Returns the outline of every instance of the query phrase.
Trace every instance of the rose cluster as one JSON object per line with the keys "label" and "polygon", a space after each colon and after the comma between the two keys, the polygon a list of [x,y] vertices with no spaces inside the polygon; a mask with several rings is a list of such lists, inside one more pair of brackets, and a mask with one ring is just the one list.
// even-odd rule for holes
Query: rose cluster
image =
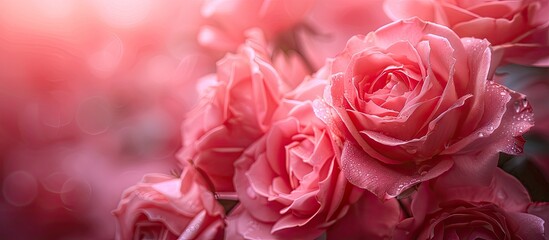
{"label": "rose cluster", "polygon": [[[547,132],[534,128],[534,110],[526,95],[506,82],[528,81],[547,82],[549,78],[544,70],[519,79],[531,69],[548,67],[549,1],[410,1],[386,0],[360,4],[349,1],[339,7],[328,1],[222,1],[203,4],[202,12],[206,20],[198,35],[198,42],[217,54],[227,53],[217,63],[217,71],[200,79],[197,86],[201,100],[188,114],[182,125],[183,145],[177,156],[183,173],[169,190],[147,180],[126,192],[116,213],[119,219],[121,239],[140,238],[144,233],[143,226],[162,226],[156,230],[146,228],[155,239],[167,239],[173,235],[181,238],[277,239],[543,239],[549,236],[549,205],[543,197],[533,200],[523,184],[506,165],[519,161],[513,155],[524,156],[525,134],[532,128],[543,137]],[[368,14],[367,7],[374,16],[371,20],[363,17]],[[190,171],[197,180],[188,181]],[[535,164],[548,166],[542,159]],[[344,45],[337,38],[348,39]],[[197,189],[192,194],[186,188]]]}
{"label": "rose cluster", "polygon": [[[114,159],[172,159],[176,168],[170,173],[151,173],[122,193],[115,211],[117,239],[545,239],[549,238],[549,105],[549,0],[377,0],[369,1],[337,0],[280,0],[182,1],[176,4],[139,0],[125,18],[105,2],[89,1],[101,7],[98,16],[110,24],[117,36],[106,34],[80,41],[77,33],[66,38],[77,39],[39,57],[19,54],[24,45],[0,49],[0,64],[10,66],[0,77],[34,82],[33,74],[50,78],[74,77],[84,72],[94,77],[66,86],[71,94],[53,99],[45,109],[59,109],[54,115],[44,117],[39,109],[31,112],[50,125],[55,125],[56,132],[37,127],[14,133],[8,128],[0,128],[0,135],[18,135],[18,139],[37,138],[28,146],[0,140],[0,148],[10,154],[0,154],[12,163],[30,157],[27,148],[47,153],[53,142],[74,141],[69,146],[86,159],[74,164],[80,174],[64,174],[59,193],[65,193],[65,180],[100,167],[92,160],[104,155]],[[16,188],[39,189],[34,177],[21,170],[2,180],[2,191],[10,204],[35,201]],[[48,46],[49,42],[0,28],[0,43],[24,39]],[[85,190],[115,188],[104,178],[93,186],[76,184],[70,189]],[[33,64],[50,55],[85,61],[69,61]],[[14,20],[17,16],[0,17],[11,28],[32,28]],[[87,99],[76,112],[65,99]],[[109,92],[101,97],[84,95],[86,88]],[[54,70],[68,62],[75,69],[58,74]],[[138,132],[123,128],[134,122],[144,123]],[[151,22],[136,30],[128,30],[148,16]],[[5,89],[26,89],[26,84],[14,84]],[[36,94],[37,103],[46,104],[41,94]],[[0,102],[0,110],[16,108]],[[82,138],[79,130],[98,138]],[[91,29],[101,29],[105,26],[82,24]],[[144,55],[155,61],[135,61]],[[21,6],[14,4],[3,4],[13,10]],[[148,172],[165,170],[157,166]],[[64,125],[79,129],[70,132]],[[169,151],[176,144],[179,151]],[[6,126],[13,123],[6,117]]]}

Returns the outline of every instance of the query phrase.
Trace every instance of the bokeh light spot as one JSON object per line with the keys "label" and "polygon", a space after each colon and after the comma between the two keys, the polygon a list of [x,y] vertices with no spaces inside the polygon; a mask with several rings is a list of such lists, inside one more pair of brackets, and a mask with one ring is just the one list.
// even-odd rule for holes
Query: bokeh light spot
{"label": "bokeh light spot", "polygon": [[18,171],[10,173],[4,180],[3,185],[3,195],[5,199],[9,204],[20,207],[28,205],[32,203],[35,199],[37,195],[38,191],[38,186],[35,177],[29,173],[25,171]]}

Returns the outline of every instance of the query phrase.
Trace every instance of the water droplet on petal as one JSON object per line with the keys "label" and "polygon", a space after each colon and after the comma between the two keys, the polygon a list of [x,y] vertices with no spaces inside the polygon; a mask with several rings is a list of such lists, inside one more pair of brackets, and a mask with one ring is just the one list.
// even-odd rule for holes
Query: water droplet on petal
{"label": "water droplet on petal", "polygon": [[523,146],[522,146],[519,144],[515,142],[513,146],[513,150],[512,148],[513,152],[516,152],[514,153],[519,154],[523,152]]}
{"label": "water droplet on petal", "polygon": [[406,151],[411,154],[413,154],[417,153],[417,149],[413,148],[414,149],[407,149]]}
{"label": "water droplet on petal", "polygon": [[417,147],[413,146],[402,146],[402,147],[407,153],[412,154],[416,154],[418,150]]}
{"label": "water droplet on petal", "polygon": [[248,187],[246,193],[247,191],[248,196],[252,199],[256,199],[257,198],[257,194],[255,192],[252,187]]}
{"label": "water droplet on petal", "polygon": [[420,176],[424,176],[428,173],[431,168],[431,166],[429,165],[423,165],[419,167],[418,172]]}
{"label": "water droplet on petal", "polygon": [[506,200],[507,198],[507,194],[503,191],[499,190],[501,191],[498,191],[496,195],[498,199],[499,198],[501,200]]}
{"label": "water droplet on petal", "polygon": [[514,102],[514,109],[516,113],[528,112],[532,112],[532,111],[531,107],[529,103],[525,97],[522,97]]}

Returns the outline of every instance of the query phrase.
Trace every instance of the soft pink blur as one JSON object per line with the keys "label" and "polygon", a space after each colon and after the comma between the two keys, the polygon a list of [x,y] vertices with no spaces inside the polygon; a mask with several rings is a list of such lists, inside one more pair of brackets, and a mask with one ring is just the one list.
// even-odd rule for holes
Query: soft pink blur
{"label": "soft pink blur", "polygon": [[202,1],[94,0],[85,1],[69,0],[43,1],[0,1],[0,160],[0,183],[3,197],[0,206],[1,236],[28,239],[74,237],[94,239],[111,239],[114,235],[114,219],[110,213],[116,206],[123,189],[137,182],[145,173],[154,172],[168,173],[176,168],[174,154],[180,146],[180,123],[186,110],[192,106],[196,98],[195,80],[214,68],[215,60],[200,52],[196,38],[202,19],[198,11]]}
{"label": "soft pink blur", "polygon": [[280,0],[276,1],[264,0],[220,0],[218,1],[206,1],[201,10],[201,12],[205,19],[205,23],[201,28],[198,38],[200,43],[212,50],[222,54],[236,50],[238,46],[246,40],[246,30],[253,28],[259,28],[265,33],[265,37],[271,41],[283,44],[286,39],[303,20],[315,1],[313,0],[302,0],[298,1],[290,0]]}
{"label": "soft pink blur", "polygon": [[346,0],[337,1],[329,0],[317,0],[311,10],[295,37],[301,53],[308,59],[309,63],[315,70],[324,65],[326,58],[330,58],[339,54],[351,37],[358,34],[365,34],[391,22],[383,10],[383,0],[370,0],[366,1]]}

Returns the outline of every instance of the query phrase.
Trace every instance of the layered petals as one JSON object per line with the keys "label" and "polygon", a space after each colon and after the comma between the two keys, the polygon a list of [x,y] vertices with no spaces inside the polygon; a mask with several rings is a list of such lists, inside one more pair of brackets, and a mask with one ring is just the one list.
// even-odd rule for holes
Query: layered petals
{"label": "layered petals", "polygon": [[[346,141],[341,159],[342,169],[350,182],[383,198],[395,197],[415,184],[434,178],[449,170],[475,175],[487,173],[488,179],[497,163],[497,153],[502,152],[513,154],[520,153],[523,143],[521,135],[533,125],[532,110],[524,96],[490,80],[490,51],[488,41],[470,38],[460,38],[448,28],[414,18],[390,24],[364,36],[357,36],[350,39],[344,51],[317,73],[330,81],[324,92],[324,105],[318,104],[319,112],[328,113],[321,117],[333,132]],[[471,163],[482,167],[470,167]],[[478,155],[485,156],[476,161]]]}
{"label": "layered petals", "polygon": [[[337,159],[341,151],[324,124],[314,115],[311,101],[299,101],[285,98],[277,116],[286,116],[272,125],[271,129],[260,139],[246,150],[240,159],[235,164],[235,186],[241,205],[228,218],[228,238],[262,239],[267,238],[314,238],[320,236],[326,228],[344,216],[350,205],[358,200],[361,191],[349,184],[339,168]],[[315,89],[312,86],[304,89]],[[301,94],[290,94],[297,97]]]}
{"label": "layered petals", "polygon": [[270,56],[265,46],[265,42],[259,31],[251,31],[249,40],[242,46],[237,54],[229,54],[217,63],[217,74],[204,77],[199,87],[203,88],[204,94],[199,104],[188,115],[183,124],[183,147],[178,156],[182,166],[192,166],[205,172],[217,191],[233,191],[232,178],[234,171],[233,164],[246,148],[262,135],[269,128],[274,113],[278,106],[284,92],[289,91],[296,83],[286,82],[275,67],[270,63]]}
{"label": "layered petals", "polygon": [[181,178],[157,174],[146,175],[142,182],[126,190],[123,195],[118,207],[114,212],[118,220],[117,239],[219,239],[223,239],[224,218],[224,209],[216,200],[199,173],[190,167],[183,171]]}
{"label": "layered petals", "polygon": [[456,1],[440,0],[385,0],[384,9],[388,16],[394,20],[405,19],[416,16],[426,20],[447,26],[457,33],[461,37],[471,37],[488,40],[494,47],[497,62],[502,58],[508,62],[536,66],[547,66],[549,40],[547,36],[549,29],[547,10],[549,10],[549,0],[491,1],[470,1],[460,0]]}
{"label": "layered petals", "polygon": [[[466,239],[470,238],[493,239],[544,239],[545,230],[544,225],[544,220],[547,216],[547,208],[542,204],[532,204],[525,188],[514,178],[501,170],[497,170],[494,174],[490,184],[486,186],[449,187],[437,180],[424,183],[419,187],[419,191],[414,195],[410,207],[411,217],[404,220],[396,227],[395,237],[399,239]],[[444,180],[444,175],[439,180]]]}

